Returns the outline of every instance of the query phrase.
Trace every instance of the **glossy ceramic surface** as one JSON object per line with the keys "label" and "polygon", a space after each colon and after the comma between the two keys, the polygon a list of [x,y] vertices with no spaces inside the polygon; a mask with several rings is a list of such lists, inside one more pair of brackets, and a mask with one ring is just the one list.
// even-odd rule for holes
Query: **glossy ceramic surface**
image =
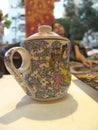
{"label": "glossy ceramic surface", "polygon": [[[68,39],[67,38],[63,38],[56,34],[52,32],[51,31],[51,27],[49,26],[45,26],[45,25],[39,28],[39,32],[33,35],[26,39],[21,43],[21,47],[15,47],[8,51],[5,56],[5,64],[10,73],[14,75],[15,79],[17,80],[20,85],[28,95],[32,96],[32,98],[41,101],[48,101],[58,99],[64,96],[67,92],[71,82],[71,76],[70,72],[69,59],[70,43]],[[13,63],[12,59],[15,52],[19,52],[22,58],[22,64],[20,68],[16,69]]]}

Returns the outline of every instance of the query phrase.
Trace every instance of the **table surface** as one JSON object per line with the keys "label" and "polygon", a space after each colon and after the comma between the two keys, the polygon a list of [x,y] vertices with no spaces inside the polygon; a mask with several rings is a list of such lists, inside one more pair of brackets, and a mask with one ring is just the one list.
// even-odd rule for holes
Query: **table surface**
{"label": "table surface", "polygon": [[63,99],[55,101],[56,102],[50,102],[44,103],[35,101],[25,94],[22,89],[13,77],[14,76],[8,75],[4,75],[0,80],[0,126],[0,130],[47,130],[98,130],[98,91],[95,90],[89,86],[88,86],[82,82],[72,75],[72,81],[69,89],[67,94]]}

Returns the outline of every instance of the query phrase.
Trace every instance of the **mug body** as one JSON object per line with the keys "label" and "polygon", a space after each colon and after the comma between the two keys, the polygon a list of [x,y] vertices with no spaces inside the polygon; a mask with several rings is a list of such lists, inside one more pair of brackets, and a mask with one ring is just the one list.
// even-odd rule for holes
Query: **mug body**
{"label": "mug body", "polygon": [[67,92],[70,85],[71,79],[70,69],[69,62],[69,55],[70,47],[69,40],[65,39],[63,40],[60,38],[43,38],[45,39],[40,38],[39,39],[27,40],[21,44],[22,47],[26,49],[29,53],[31,61],[31,64],[29,70],[24,73],[23,76],[24,79],[29,88],[32,98],[41,101],[48,101],[58,99],[64,97],[64,96]]}

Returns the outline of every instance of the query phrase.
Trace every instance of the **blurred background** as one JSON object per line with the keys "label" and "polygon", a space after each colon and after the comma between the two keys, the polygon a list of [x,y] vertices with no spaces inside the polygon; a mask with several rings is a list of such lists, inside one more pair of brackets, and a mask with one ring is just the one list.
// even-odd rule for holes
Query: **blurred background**
{"label": "blurred background", "polygon": [[[48,22],[46,20],[46,24],[50,24],[55,20],[56,20],[62,23],[66,29],[71,39],[81,42],[85,47],[91,47],[89,48],[96,47],[94,48],[98,47],[98,0],[47,0],[48,4],[49,4],[49,8],[53,14],[53,18]],[[34,0],[1,0],[0,8],[0,43],[3,44],[10,44],[18,42],[20,42],[26,38],[27,34],[26,34],[28,30],[26,30],[27,26],[27,24],[29,29],[29,24],[26,23],[28,17],[27,10],[31,6],[27,7],[27,2],[31,1],[32,5],[33,5],[31,9],[33,10],[34,4]],[[35,0],[39,2],[35,4],[38,4],[36,8],[39,7],[41,8],[42,3],[37,0]],[[34,16],[31,20],[35,19],[35,22],[39,21],[38,16],[36,20]],[[34,12],[33,16],[34,14],[35,16],[36,12],[34,9]],[[36,32],[36,29],[33,33],[33,31],[31,32],[32,34]],[[42,21],[41,20],[38,24],[40,25]],[[36,26],[34,22],[34,25],[30,25],[32,26]],[[44,0],[41,2],[45,3],[45,1]],[[45,9],[44,11],[42,7],[42,11],[45,12]]]}

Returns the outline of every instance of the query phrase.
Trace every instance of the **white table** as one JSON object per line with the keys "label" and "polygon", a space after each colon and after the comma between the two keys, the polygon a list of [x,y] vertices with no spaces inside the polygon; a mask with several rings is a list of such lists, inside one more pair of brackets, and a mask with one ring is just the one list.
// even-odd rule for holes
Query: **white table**
{"label": "white table", "polygon": [[87,55],[89,56],[93,56],[97,54],[98,56],[98,49],[93,49],[89,51],[87,51]]}
{"label": "white table", "polygon": [[47,103],[41,103],[33,100],[23,92],[23,91],[19,85],[14,78],[10,75],[4,75],[0,80],[0,130],[98,130],[98,91],[97,91],[90,87],[86,85],[73,76],[72,77],[72,82],[70,87],[68,93],[64,99],[58,101]]}

